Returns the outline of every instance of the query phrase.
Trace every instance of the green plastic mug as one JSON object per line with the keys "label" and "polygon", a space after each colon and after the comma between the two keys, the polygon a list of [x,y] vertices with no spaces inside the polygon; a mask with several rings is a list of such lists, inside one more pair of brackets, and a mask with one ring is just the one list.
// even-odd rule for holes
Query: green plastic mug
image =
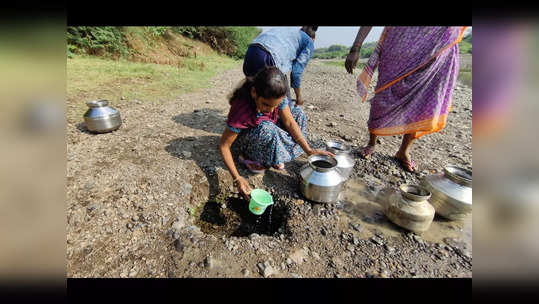
{"label": "green plastic mug", "polygon": [[260,189],[255,189],[251,191],[250,195],[251,197],[249,205],[249,209],[252,213],[256,215],[260,215],[264,213],[264,212],[268,206],[273,204],[274,203],[272,197],[267,191]]}

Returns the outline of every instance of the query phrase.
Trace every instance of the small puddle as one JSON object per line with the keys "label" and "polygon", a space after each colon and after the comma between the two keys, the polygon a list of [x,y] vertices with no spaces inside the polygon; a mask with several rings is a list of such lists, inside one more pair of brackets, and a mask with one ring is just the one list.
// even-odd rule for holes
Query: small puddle
{"label": "small puddle", "polygon": [[219,237],[224,236],[246,237],[253,233],[273,236],[277,233],[288,234],[288,230],[287,223],[289,211],[285,204],[277,201],[272,206],[268,207],[262,215],[258,216],[251,213],[248,208],[248,202],[243,199],[230,197],[224,200],[227,208],[222,208],[221,203],[216,201],[209,201],[203,205],[199,216],[195,223],[205,233],[214,235]]}
{"label": "small puddle", "polygon": [[[348,180],[341,197],[343,204],[343,212],[353,224],[359,222],[369,230],[379,232],[391,236],[398,236],[408,231],[394,224],[385,216],[383,205],[394,190],[390,188],[386,188],[378,192],[370,191],[366,185],[357,180]],[[434,219],[428,230],[422,233],[421,236],[425,241],[442,243],[444,238],[452,238],[465,243],[467,248],[472,252],[472,215],[461,221],[451,221],[435,215]]]}

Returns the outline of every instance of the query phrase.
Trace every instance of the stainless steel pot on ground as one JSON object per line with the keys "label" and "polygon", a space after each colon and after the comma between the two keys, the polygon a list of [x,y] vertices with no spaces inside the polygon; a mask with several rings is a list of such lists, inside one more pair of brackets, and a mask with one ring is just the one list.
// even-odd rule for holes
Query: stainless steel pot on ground
{"label": "stainless steel pot on ground", "polygon": [[423,187],[416,185],[405,184],[400,186],[400,192],[395,192],[389,197],[385,207],[385,214],[392,222],[408,230],[421,233],[429,229],[435,214],[435,210],[431,204],[427,200],[431,197],[431,193]]}
{"label": "stainless steel pot on ground", "polygon": [[344,180],[347,180],[350,176],[353,170],[355,164],[355,160],[350,156],[351,148],[343,143],[336,141],[329,141],[325,143],[326,147],[326,150],[336,155],[337,165],[337,170],[342,176]]}
{"label": "stainless steel pot on ground", "polygon": [[459,220],[464,218],[472,212],[472,171],[451,165],[445,167],[443,173],[429,175],[423,178],[421,184],[433,194],[430,201],[439,215],[451,220]]}
{"label": "stainless steel pot on ground", "polygon": [[325,203],[333,203],[337,202],[344,181],[340,173],[336,170],[337,166],[337,161],[334,157],[322,155],[313,155],[308,158],[308,163],[303,166],[300,170],[300,189],[302,194],[308,199],[316,202]]}
{"label": "stainless steel pot on ground", "polygon": [[86,103],[89,108],[83,116],[88,130],[92,132],[100,133],[104,133],[113,131],[119,128],[122,122],[119,111],[113,108],[108,106],[108,100],[95,100]]}

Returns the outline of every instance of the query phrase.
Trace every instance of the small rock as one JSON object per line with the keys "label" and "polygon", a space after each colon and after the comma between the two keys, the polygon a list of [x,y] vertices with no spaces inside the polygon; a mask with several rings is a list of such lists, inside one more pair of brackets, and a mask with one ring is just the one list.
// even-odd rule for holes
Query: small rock
{"label": "small rock", "polygon": [[243,269],[242,272],[243,276],[245,277],[249,276],[250,272],[248,269]]}
{"label": "small rock", "polygon": [[185,223],[179,219],[175,221],[172,225],[172,229],[173,229],[178,232],[185,226]]}
{"label": "small rock", "polygon": [[350,223],[349,226],[353,229],[359,232],[363,231],[362,230],[361,225],[358,223]]}
{"label": "small rock", "polygon": [[371,241],[376,244],[381,245],[385,244],[384,243],[381,239],[375,236],[376,237],[371,237]]}
{"label": "small rock", "polygon": [[291,265],[293,262],[291,258],[287,258],[286,260],[286,264],[289,265]]}
{"label": "small rock", "polygon": [[174,243],[175,250],[181,253],[183,253],[184,246],[179,239],[176,239]]}
{"label": "small rock", "polygon": [[87,208],[88,212],[91,212],[100,208],[100,204],[94,203],[89,205],[88,206]]}
{"label": "small rock", "polygon": [[191,158],[192,154],[190,151],[182,151],[182,156],[185,158]]}
{"label": "small rock", "polygon": [[296,263],[296,264],[301,265],[307,257],[306,256],[307,254],[305,250],[303,249],[299,249],[295,251],[289,256],[290,259]]}
{"label": "small rock", "polygon": [[138,272],[134,269],[132,269],[129,273],[128,277],[129,276],[131,278],[135,277],[136,276]]}
{"label": "small rock", "polygon": [[299,275],[295,273],[290,273],[290,276],[294,278],[302,278],[301,275]]}
{"label": "small rock", "polygon": [[84,187],[84,189],[88,191],[94,188],[95,184],[95,182],[91,181],[89,182],[87,182]]}
{"label": "small rock", "polygon": [[424,244],[424,243],[423,239],[418,235],[414,234],[412,235],[413,241],[414,239],[417,243]]}
{"label": "small rock", "polygon": [[214,258],[210,257],[212,256],[207,256],[205,260],[204,261],[204,266],[209,269],[211,269],[215,267],[216,266],[215,263],[216,265]]}
{"label": "small rock", "polygon": [[166,224],[170,218],[171,217],[166,216],[168,217],[163,217],[162,220],[162,225],[166,225]]}
{"label": "small rock", "polygon": [[396,250],[394,248],[389,246],[386,244],[384,244],[384,248],[390,253],[392,253]]}

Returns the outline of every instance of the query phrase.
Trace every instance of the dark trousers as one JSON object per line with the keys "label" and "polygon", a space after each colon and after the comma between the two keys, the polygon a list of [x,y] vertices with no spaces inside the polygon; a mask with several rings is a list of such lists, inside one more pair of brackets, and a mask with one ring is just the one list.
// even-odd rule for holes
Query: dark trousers
{"label": "dark trousers", "polygon": [[[255,44],[251,44],[248,48],[244,59],[243,68],[244,75],[247,77],[252,77],[266,66],[275,66],[275,62],[271,54],[259,45]],[[287,86],[287,95],[289,102],[291,102],[290,87],[288,80],[286,75],[284,75]]]}

